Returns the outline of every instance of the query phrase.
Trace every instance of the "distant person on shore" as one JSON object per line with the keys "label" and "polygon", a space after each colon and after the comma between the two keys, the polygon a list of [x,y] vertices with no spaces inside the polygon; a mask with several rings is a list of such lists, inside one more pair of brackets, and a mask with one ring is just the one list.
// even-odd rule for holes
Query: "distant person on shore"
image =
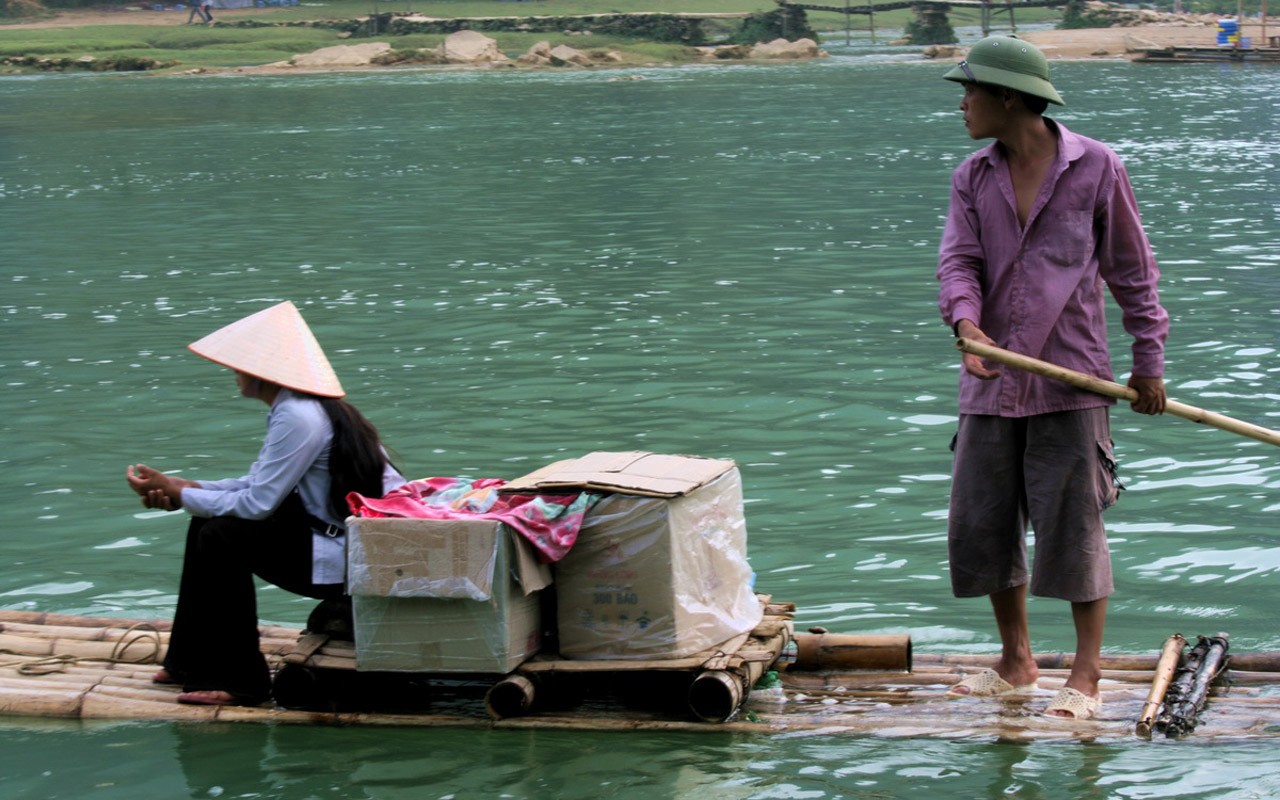
{"label": "distant person on shore", "polygon": [[[1146,415],[1164,412],[1163,355],[1169,317],[1158,301],[1158,271],[1124,166],[1114,151],[1043,116],[1048,104],[1064,104],[1049,79],[1048,61],[1033,45],[1012,37],[992,36],[975,43],[964,60],[942,77],[964,85],[960,107],[971,139],[996,141],[968,157],[955,171],[937,272],[942,317],[957,336],[1024,354],[1105,379],[1112,377],[1105,325],[1104,284],[1119,305],[1125,330],[1133,337],[1131,387],[1139,393],[1131,408]],[[997,370],[973,354],[965,354],[959,381],[959,427],[955,440],[948,536],[952,590],[957,597],[989,596],[1003,648],[995,665],[952,686],[950,696],[991,696],[1033,691],[1038,677],[1028,631],[1027,594],[1070,601],[1077,640],[1070,675],[1044,714],[1086,720],[1099,711],[1100,654],[1108,600],[1114,589],[1102,512],[1119,496],[1108,419],[1110,399],[1016,369]],[[1028,584],[1027,522],[1034,531],[1034,559]]]}
{"label": "distant person on shore", "polygon": [[203,23],[207,24],[212,22],[211,7],[210,0],[192,0],[191,10],[188,19],[187,24],[192,24],[193,20],[198,16]]}
{"label": "distant person on shore", "polygon": [[168,651],[155,682],[182,684],[178,702],[203,705],[258,705],[270,696],[270,672],[259,647],[254,575],[294,593],[318,599],[339,599],[344,591],[346,495],[350,492],[379,497],[406,482],[390,463],[375,427],[343,399],[344,391],[320,347],[295,306],[285,301],[229,325],[188,346],[195,353],[233,370],[241,395],[269,405],[265,443],[245,476],[204,482],[173,477],[141,464],[126,468],[127,482],[146,508],[187,511],[190,516],[178,599]]}

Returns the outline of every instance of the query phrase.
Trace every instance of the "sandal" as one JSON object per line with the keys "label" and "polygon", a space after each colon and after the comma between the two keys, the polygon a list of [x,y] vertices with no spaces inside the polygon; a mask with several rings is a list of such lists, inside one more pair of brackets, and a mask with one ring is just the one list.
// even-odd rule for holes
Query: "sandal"
{"label": "sandal", "polygon": [[[1101,698],[1088,696],[1078,690],[1068,687],[1063,687],[1054,698],[1044,712],[1044,716],[1053,719],[1061,719],[1081,721],[1091,719],[1096,716],[1101,707]],[[1067,714],[1054,714],[1055,710],[1065,712]]]}
{"label": "sandal", "polygon": [[166,669],[161,669],[154,673],[151,679],[153,683],[163,685],[179,685],[183,682],[178,679]]}
{"label": "sandal", "polygon": [[[947,692],[945,696],[954,698],[965,697],[996,697],[1014,694],[1023,694],[1035,691],[1037,687],[1036,682],[1021,686],[1014,686],[1004,679],[994,669],[985,669],[954,684]],[[957,691],[963,688],[969,691]]]}
{"label": "sandal", "polygon": [[201,690],[200,691],[182,692],[176,699],[179,704],[213,706],[253,706],[261,704],[251,698],[239,696],[223,690]]}

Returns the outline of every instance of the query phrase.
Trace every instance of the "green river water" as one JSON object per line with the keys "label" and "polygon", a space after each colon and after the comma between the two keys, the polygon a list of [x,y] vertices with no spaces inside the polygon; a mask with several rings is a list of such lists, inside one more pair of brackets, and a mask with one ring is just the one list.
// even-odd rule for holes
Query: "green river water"
{"label": "green river water", "polygon": [[[128,617],[169,617],[174,605],[184,520],[143,510],[123,483],[124,466],[139,461],[196,478],[239,474],[258,450],[264,410],[237,397],[231,374],[185,351],[186,343],[270,303],[292,298],[303,310],[355,402],[378,424],[410,476],[514,477],[548,461],[598,450],[640,449],[735,458],[744,476],[751,562],[759,589],[799,604],[798,623],[844,632],[910,633],[917,652],[995,652],[987,605],[949,596],[944,531],[958,358],[936,312],[933,270],[951,169],[972,149],[941,67],[909,56],[869,58],[837,48],[832,59],[808,64],[557,73],[392,72],[274,77],[9,77],[0,79],[0,470],[5,519],[0,544],[0,608]],[[9,798],[906,798],[919,796],[1053,798],[1268,798],[1280,795],[1280,754],[1274,741],[1070,739],[1021,745],[965,735],[912,739],[826,735],[618,734],[91,723],[0,719],[0,795]],[[1061,62],[1054,79],[1071,105],[1054,113],[1069,127],[1111,143],[1126,160],[1163,273],[1162,295],[1174,321],[1167,362],[1171,397],[1271,427],[1280,426],[1280,103],[1280,69]],[[1143,418],[1119,408],[1112,419],[1126,492],[1108,516],[1118,583],[1105,643],[1109,652],[1155,652],[1166,635],[1230,632],[1235,650],[1280,650],[1279,466],[1274,448],[1180,420]],[[1063,604],[1036,600],[1031,608],[1035,650],[1071,650],[1073,637]],[[301,625],[312,602],[261,591],[263,620]],[[1115,323],[1112,349],[1123,374],[1129,346]]]}

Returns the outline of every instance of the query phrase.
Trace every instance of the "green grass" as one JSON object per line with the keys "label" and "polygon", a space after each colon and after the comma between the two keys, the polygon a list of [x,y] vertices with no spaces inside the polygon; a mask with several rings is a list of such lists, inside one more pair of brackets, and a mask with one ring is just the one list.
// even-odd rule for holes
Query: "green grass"
{"label": "green grass", "polygon": [[67,28],[0,30],[0,57],[29,56],[131,55],[165,61],[180,60],[183,66],[238,66],[284,60],[294,55],[338,43],[337,35],[331,31],[286,28],[276,29],[192,28],[138,25]]}

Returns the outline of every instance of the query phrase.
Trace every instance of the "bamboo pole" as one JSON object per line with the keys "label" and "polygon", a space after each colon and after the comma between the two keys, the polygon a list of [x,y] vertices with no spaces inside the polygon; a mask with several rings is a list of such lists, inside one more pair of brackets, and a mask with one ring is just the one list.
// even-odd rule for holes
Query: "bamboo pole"
{"label": "bamboo pole", "polygon": [[79,627],[129,627],[140,624],[144,624],[161,631],[169,631],[172,626],[171,621],[156,619],[145,620],[69,615],[52,612],[40,612],[9,610],[0,611],[0,630],[2,625],[10,622],[25,623],[39,625],[61,625]]}
{"label": "bamboo pole", "polygon": [[789,669],[800,670],[874,670],[911,672],[912,666],[912,643],[909,635],[866,635],[797,633],[794,638],[797,644],[797,654],[795,662]]}
{"label": "bamboo pole", "polygon": [[1150,692],[1135,727],[1136,734],[1145,738],[1150,736],[1166,692],[1176,670],[1187,640],[1179,634],[1175,633],[1166,640],[1155,671]]}
{"label": "bamboo pole", "polygon": [[72,688],[64,688],[37,692],[0,686],[0,715],[11,715],[37,717],[74,718],[80,716],[80,705],[85,692]]}
{"label": "bamboo pole", "polygon": [[[1137,399],[1137,392],[1128,387],[1000,348],[960,337],[956,342],[957,349],[983,358],[1066,383],[1088,391],[1113,398],[1131,401]],[[1280,447],[1280,432],[1172,400],[1166,402],[1166,413]]]}

